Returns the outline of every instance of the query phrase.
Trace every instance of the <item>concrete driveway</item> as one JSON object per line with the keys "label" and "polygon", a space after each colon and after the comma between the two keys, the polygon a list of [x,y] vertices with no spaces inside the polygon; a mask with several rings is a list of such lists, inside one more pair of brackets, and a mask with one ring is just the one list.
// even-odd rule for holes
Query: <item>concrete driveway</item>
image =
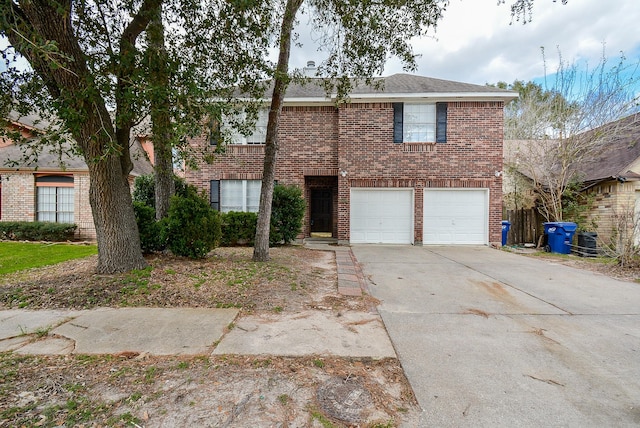
{"label": "concrete driveway", "polygon": [[640,284],[619,281],[594,273],[485,247],[431,247],[354,245],[352,249],[370,283],[371,294],[382,301],[379,310],[395,348],[423,411],[420,427],[569,427],[640,426]]}

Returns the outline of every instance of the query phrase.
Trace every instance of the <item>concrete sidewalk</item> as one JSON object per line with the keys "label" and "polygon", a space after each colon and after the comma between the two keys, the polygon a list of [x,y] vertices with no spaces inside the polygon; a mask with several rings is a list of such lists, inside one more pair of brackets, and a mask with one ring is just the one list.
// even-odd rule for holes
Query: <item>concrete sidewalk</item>
{"label": "concrete sidewalk", "polygon": [[[378,312],[311,310],[293,313],[240,316],[238,309],[190,308],[101,308],[92,310],[74,311],[46,310],[0,310],[0,351],[12,351],[17,353],[62,355],[71,354],[106,354],[135,353],[147,355],[185,355],[224,354],[294,356],[324,355],[381,358],[396,356]],[[364,280],[348,247],[334,247],[316,244],[312,248],[335,251],[338,276],[338,291],[349,296],[362,296]]]}

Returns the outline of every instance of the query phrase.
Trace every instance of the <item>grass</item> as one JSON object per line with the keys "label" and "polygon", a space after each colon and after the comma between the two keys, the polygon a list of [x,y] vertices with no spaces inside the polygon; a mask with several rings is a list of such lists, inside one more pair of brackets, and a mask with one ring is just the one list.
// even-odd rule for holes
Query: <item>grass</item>
{"label": "grass", "polygon": [[51,265],[69,260],[86,257],[97,253],[97,245],[74,245],[76,244],[47,243],[0,242],[0,275],[38,267]]}

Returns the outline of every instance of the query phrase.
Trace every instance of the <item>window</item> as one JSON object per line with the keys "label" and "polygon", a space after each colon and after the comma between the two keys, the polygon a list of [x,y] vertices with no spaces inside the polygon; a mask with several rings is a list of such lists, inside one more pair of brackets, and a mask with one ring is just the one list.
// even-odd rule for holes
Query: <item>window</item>
{"label": "window", "polygon": [[74,196],[73,177],[69,176],[41,176],[36,178],[37,196],[36,209],[36,220],[41,221],[63,223],[74,223]]}
{"label": "window", "polygon": [[402,103],[394,103],[394,143],[411,142],[420,142],[424,143],[433,142],[443,143],[446,142],[446,127],[447,103],[416,104]]}
{"label": "window", "polygon": [[250,136],[246,137],[246,144],[265,144],[266,140],[267,127],[268,121],[268,110],[262,108],[258,113],[258,117],[255,126],[254,132]]}
{"label": "window", "polygon": [[260,199],[261,187],[261,180],[213,180],[211,183],[211,207],[222,212],[236,211],[245,212],[258,212]]}
{"label": "window", "polygon": [[403,142],[435,142],[436,114],[435,104],[405,104],[403,115]]}
{"label": "window", "polygon": [[[248,144],[265,144],[268,120],[268,109],[260,109],[258,112],[257,119],[252,134],[245,136],[235,129],[231,128],[230,121],[228,121],[226,126],[232,131],[231,141],[232,144],[239,144],[243,145]],[[244,120],[244,116],[240,116],[238,121],[241,122]]]}

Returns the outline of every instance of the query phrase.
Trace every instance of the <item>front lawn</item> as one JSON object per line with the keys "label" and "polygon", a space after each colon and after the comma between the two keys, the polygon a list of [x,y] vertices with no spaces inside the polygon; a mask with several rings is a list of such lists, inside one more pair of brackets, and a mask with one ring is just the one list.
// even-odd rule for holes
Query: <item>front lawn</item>
{"label": "front lawn", "polygon": [[60,244],[62,243],[34,243],[12,242],[0,242],[0,275],[38,267],[50,265],[74,259],[86,257],[97,253],[97,245]]}

